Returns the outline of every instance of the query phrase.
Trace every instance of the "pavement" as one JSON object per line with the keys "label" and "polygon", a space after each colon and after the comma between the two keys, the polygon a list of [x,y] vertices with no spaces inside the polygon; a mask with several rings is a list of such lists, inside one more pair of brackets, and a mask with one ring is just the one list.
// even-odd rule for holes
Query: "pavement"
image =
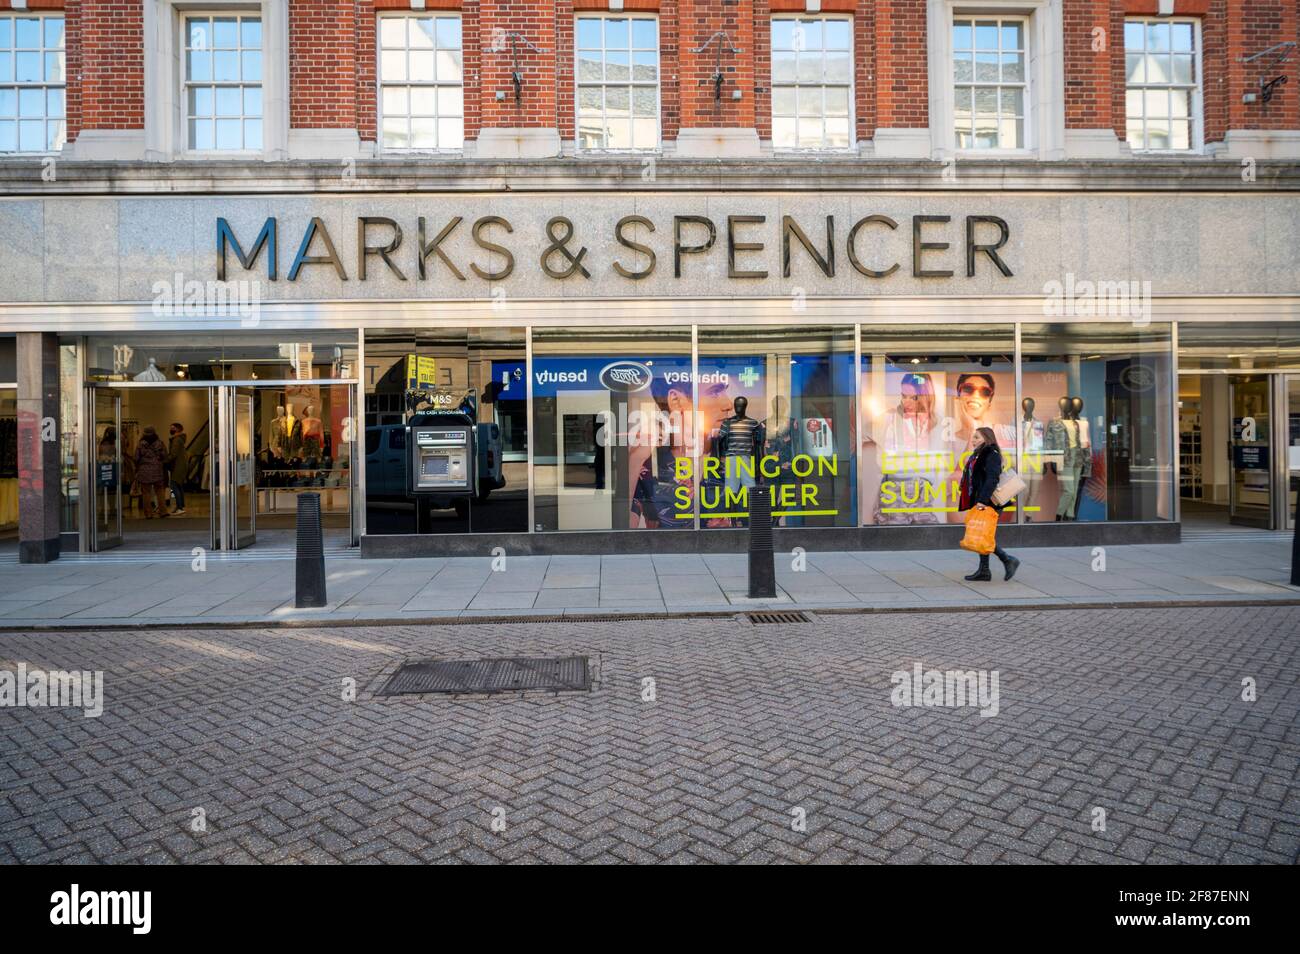
{"label": "pavement", "polygon": [[[1296,863],[1300,855],[1299,606],[1265,605],[948,613],[812,614],[808,624],[758,625],[742,617],[535,621],[480,624],[45,631],[0,633],[0,668],[103,670],[103,713],[94,719],[73,708],[0,708],[0,862],[585,862]],[[374,692],[404,659],[503,655],[587,655],[595,678],[591,692],[379,697]],[[916,668],[997,673],[997,708],[899,703],[898,683]]]}
{"label": "pavement", "polygon": [[995,558],[993,583],[967,583],[961,578],[974,569],[975,557],[961,550],[777,553],[777,599],[753,601],[747,597],[746,554],[693,555],[494,556],[420,559],[361,559],[356,551],[332,551],[327,557],[327,605],[311,609],[294,608],[295,566],[292,551],[257,548],[232,554],[210,553],[197,560],[190,549],[144,553],[125,551],[68,557],[40,566],[17,564],[15,555],[0,565],[0,627],[124,625],[206,625],[325,621],[414,621],[480,616],[539,617],[621,614],[654,615],[763,609],[900,610],[1127,605],[1189,602],[1256,602],[1300,599],[1300,588],[1289,586],[1291,534],[1251,533],[1207,537],[1175,545],[1027,548],[1016,551],[1023,563],[1013,582],[1004,582]]}

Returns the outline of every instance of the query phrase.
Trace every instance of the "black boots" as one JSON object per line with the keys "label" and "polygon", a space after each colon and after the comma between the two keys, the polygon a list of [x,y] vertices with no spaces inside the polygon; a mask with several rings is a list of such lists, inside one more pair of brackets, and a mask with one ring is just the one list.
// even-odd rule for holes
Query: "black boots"
{"label": "black boots", "polygon": [[[990,572],[988,555],[981,555],[979,566],[975,573],[965,576],[964,580],[972,582],[984,582],[991,581],[992,577]],[[1010,581],[1018,570],[1021,561],[1013,556],[1007,555],[999,551],[995,551],[1005,568],[1004,581]]]}

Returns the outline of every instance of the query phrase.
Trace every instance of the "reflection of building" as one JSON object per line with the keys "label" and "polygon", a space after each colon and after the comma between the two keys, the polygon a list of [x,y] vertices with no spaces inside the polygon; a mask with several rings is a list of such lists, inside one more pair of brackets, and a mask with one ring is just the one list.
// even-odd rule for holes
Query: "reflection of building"
{"label": "reflection of building", "polygon": [[[948,545],[953,535],[952,486],[974,426],[990,426],[1030,485],[1006,520],[1012,544],[1175,539],[1183,518],[1286,527],[1300,464],[1300,344],[1294,234],[1300,233],[1299,118],[1289,92],[1268,107],[1242,102],[1256,50],[1296,40],[1294,16],[1241,29],[1235,14],[1128,15],[1118,4],[1015,0],[973,17],[931,0],[886,0],[783,11],[742,0],[727,7],[749,25],[719,88],[695,82],[713,66],[700,52],[722,0],[664,1],[637,12],[541,5],[545,34],[516,97],[508,58],[489,56],[486,31],[536,28],[538,10],[498,2],[349,6],[350,28],[324,39],[284,2],[150,0],[137,27],[104,29],[121,5],[53,3],[0,13],[29,72],[39,58],[41,79],[0,79],[0,94],[48,112],[1,114],[0,396],[59,423],[58,442],[19,444],[18,483],[33,493],[24,556],[43,560],[64,547],[95,550],[132,534],[131,507],[92,492],[98,438],[111,418],[125,455],[139,423],[183,423],[189,441],[194,530],[219,547],[254,543],[258,527],[290,526],[294,491],[325,489],[337,542],[400,554],[494,542],[552,550],[735,547],[747,504],[748,482],[711,469],[712,443],[741,396],[766,435],[753,467],[773,492],[782,545],[862,547]],[[401,483],[410,385],[471,395],[485,483],[474,501],[431,514],[420,540]],[[937,425],[918,428],[901,384],[906,374],[929,376]],[[1108,31],[1104,52],[1068,40],[1093,17]],[[107,70],[96,56],[146,63],[142,72]],[[56,186],[42,178],[46,154],[58,156]]]}

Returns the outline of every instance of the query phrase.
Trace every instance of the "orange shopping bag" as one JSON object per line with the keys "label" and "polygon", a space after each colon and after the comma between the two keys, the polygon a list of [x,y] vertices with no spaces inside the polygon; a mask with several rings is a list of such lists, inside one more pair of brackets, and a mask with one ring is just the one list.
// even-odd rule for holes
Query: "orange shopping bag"
{"label": "orange shopping bag", "polygon": [[996,547],[995,536],[999,515],[993,508],[982,505],[977,505],[967,513],[965,534],[959,545],[963,548],[981,554],[991,554]]}

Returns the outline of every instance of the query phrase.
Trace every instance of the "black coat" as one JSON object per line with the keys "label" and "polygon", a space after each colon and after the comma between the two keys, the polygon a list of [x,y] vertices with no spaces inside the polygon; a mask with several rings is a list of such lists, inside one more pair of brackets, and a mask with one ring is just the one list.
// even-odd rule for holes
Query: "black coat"
{"label": "black coat", "polygon": [[1002,456],[998,448],[985,444],[974,455],[974,463],[972,467],[964,467],[961,480],[959,510],[964,511],[970,509],[977,504],[983,504],[1000,511],[1007,505],[994,506],[992,496],[998,485],[1003,469]]}

